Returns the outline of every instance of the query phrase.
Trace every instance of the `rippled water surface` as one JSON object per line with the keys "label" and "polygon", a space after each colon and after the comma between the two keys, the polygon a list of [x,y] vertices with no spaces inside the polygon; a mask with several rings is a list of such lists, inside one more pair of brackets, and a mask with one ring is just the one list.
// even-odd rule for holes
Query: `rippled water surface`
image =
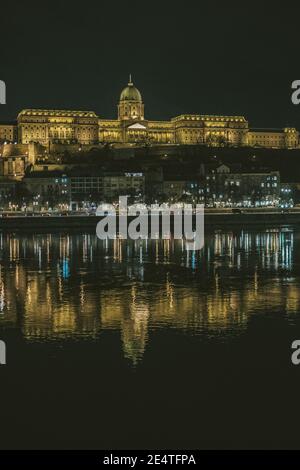
{"label": "rippled water surface", "polygon": [[300,385],[300,368],[290,365],[291,342],[300,337],[300,230],[279,228],[215,231],[207,234],[205,248],[200,252],[186,252],[180,241],[167,240],[147,241],[114,240],[107,243],[96,239],[94,234],[62,233],[21,235],[12,233],[0,233],[0,338],[7,344],[7,366],[1,366],[0,448],[161,448],[300,447],[297,426]]}

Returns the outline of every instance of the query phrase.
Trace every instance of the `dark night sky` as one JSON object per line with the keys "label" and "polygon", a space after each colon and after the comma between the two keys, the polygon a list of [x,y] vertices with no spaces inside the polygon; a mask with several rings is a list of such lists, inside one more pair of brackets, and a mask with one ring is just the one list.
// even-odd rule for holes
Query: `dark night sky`
{"label": "dark night sky", "polygon": [[223,2],[181,1],[178,7],[175,1],[117,1],[98,2],[85,1],[78,6],[72,1],[50,2],[17,2],[0,6],[0,78],[7,83],[7,105],[0,106],[0,120],[13,119],[21,108],[51,108],[90,109],[96,111],[101,117],[116,118],[116,106],[121,89],[127,83],[129,71],[144,98],[146,119],[165,119],[182,113],[229,114],[241,114],[247,117],[253,127],[281,127],[292,124],[300,129],[300,108],[291,104],[291,82],[300,78],[300,5],[288,8],[288,1],[279,6],[272,3]]}

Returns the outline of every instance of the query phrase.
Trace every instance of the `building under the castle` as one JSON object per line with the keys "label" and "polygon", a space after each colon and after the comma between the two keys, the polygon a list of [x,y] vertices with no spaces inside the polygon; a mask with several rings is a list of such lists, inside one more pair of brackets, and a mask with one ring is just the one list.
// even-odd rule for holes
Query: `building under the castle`
{"label": "building under the castle", "polygon": [[25,144],[36,142],[46,146],[50,144],[65,144],[96,145],[100,143],[132,144],[136,143],[153,145],[158,144],[179,144],[183,145],[200,144],[212,146],[221,146],[225,145],[273,148],[299,148],[299,132],[294,128],[289,127],[282,129],[251,129],[244,116],[222,116],[183,114],[175,117],[168,121],[154,121],[146,119],[144,113],[144,105],[140,91],[135,87],[130,77],[128,85],[122,90],[118,105],[118,118],[114,120],[103,119],[92,111],[29,109],[24,110],[19,113],[16,124],[10,123],[0,125],[0,143],[4,141]]}

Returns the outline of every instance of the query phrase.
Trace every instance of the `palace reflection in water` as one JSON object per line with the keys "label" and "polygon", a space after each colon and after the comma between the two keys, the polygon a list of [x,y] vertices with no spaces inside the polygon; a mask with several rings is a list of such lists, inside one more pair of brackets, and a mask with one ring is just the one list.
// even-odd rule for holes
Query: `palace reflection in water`
{"label": "palace reflection in water", "polygon": [[291,229],[278,228],[269,230],[233,231],[217,231],[206,235],[205,249],[200,252],[186,252],[181,242],[172,240],[138,241],[113,240],[106,242],[98,240],[94,234],[0,234],[0,328],[17,328],[28,341],[41,341],[73,339],[101,340],[100,333],[110,330],[120,331],[124,355],[135,364],[141,360],[146,349],[150,334],[172,328],[186,335],[198,335],[225,341],[246,331],[250,315],[281,310],[292,322],[294,314],[300,311],[299,272],[294,246],[300,243],[299,234]]}

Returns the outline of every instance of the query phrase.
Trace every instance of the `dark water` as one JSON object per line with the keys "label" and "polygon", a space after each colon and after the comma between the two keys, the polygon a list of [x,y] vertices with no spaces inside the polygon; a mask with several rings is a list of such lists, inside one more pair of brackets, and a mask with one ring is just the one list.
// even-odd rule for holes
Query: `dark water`
{"label": "dark water", "polygon": [[207,235],[203,252],[186,252],[179,241],[153,241],[129,242],[118,240],[107,243],[97,240],[93,234],[0,234],[0,338],[7,344],[7,366],[0,366],[0,448],[223,448],[300,448],[298,425],[300,418],[300,367],[291,366],[291,342],[300,337],[300,232],[289,228],[217,231]]}

